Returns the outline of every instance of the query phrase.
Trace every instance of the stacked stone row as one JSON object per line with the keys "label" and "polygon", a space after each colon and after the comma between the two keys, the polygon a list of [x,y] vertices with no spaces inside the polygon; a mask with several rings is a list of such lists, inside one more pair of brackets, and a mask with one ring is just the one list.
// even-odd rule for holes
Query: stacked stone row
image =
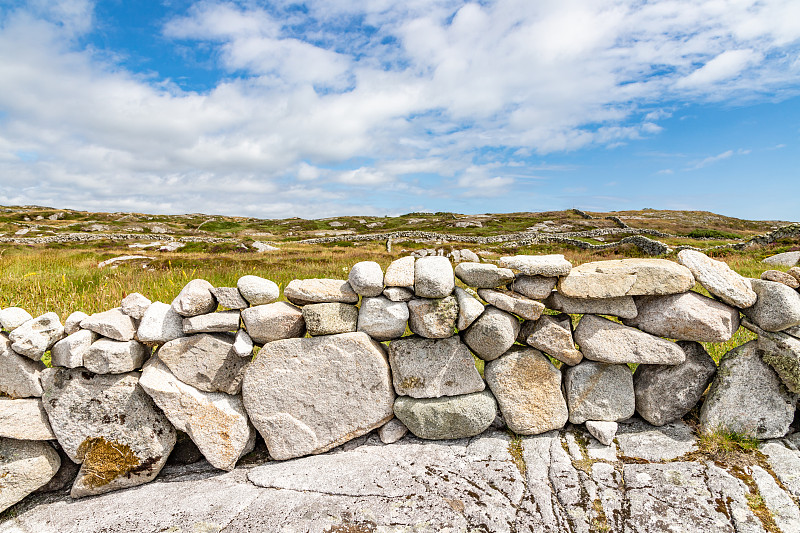
{"label": "stacked stone row", "polygon": [[[800,272],[766,271],[760,280],[748,280],[699,252],[683,250],[676,263],[659,259],[633,259],[588,263],[574,268],[562,255],[503,257],[499,265],[467,261],[453,268],[446,257],[401,258],[384,270],[371,260],[354,265],[347,280],[320,279],[292,280],[283,291],[288,302],[278,302],[279,287],[257,276],[242,276],[235,287],[215,287],[203,280],[191,280],[171,303],[152,302],[139,293],[127,296],[118,308],[93,315],[73,312],[63,326],[53,312],[34,318],[18,307],[0,310],[0,391],[11,398],[0,398],[0,464],[24,465],[22,474],[0,476],[0,510],[51,480],[64,462],[81,464],[70,493],[76,498],[144,483],[156,477],[176,442],[176,429],[185,432],[214,467],[230,471],[254,446],[256,431],[262,435],[273,459],[284,459],[321,453],[375,429],[385,443],[395,442],[408,431],[424,439],[449,439],[473,436],[500,422],[518,434],[532,435],[580,423],[606,445],[614,438],[617,422],[637,414],[655,426],[675,421],[697,405],[710,382],[714,381],[699,415],[704,431],[722,427],[761,438],[781,437],[789,431],[800,390]],[[740,327],[740,309],[746,315],[741,324],[758,333],[758,339],[726,353],[718,369],[700,343],[728,341]],[[53,368],[45,368],[39,359],[50,349]],[[484,381],[476,367],[473,354],[485,362]],[[698,281],[712,297],[689,291]],[[57,441],[60,453],[44,441]]]}

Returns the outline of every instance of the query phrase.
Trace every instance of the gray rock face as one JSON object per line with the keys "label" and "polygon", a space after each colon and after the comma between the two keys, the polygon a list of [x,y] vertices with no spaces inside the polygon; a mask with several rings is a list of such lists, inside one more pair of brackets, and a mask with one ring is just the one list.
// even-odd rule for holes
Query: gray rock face
{"label": "gray rock face", "polygon": [[583,355],[575,347],[572,331],[571,318],[567,315],[561,314],[559,315],[542,315],[537,321],[526,321],[522,326],[518,337],[519,341],[544,352],[568,365],[573,366],[577,364],[583,359]]}
{"label": "gray rock face", "polygon": [[133,339],[136,333],[136,325],[133,318],[123,313],[121,308],[116,308],[104,312],[96,313],[85,319],[81,323],[81,328],[93,331],[105,337],[118,341],[129,341]]}
{"label": "gray rock face", "polygon": [[42,396],[42,389],[40,375],[45,366],[41,361],[33,361],[14,352],[11,347],[11,342],[4,334],[0,333],[0,392],[15,398],[38,397]]}
{"label": "gray rock face", "polygon": [[388,350],[394,388],[398,395],[406,395],[416,398],[432,398],[465,394],[484,390],[485,385],[475,365],[474,359],[468,348],[456,336],[444,339],[436,340],[413,336],[393,341]]}
{"label": "gray rock face", "polygon": [[161,344],[184,336],[183,329],[183,317],[176,312],[170,305],[162,302],[154,302],[147,309],[139,325],[136,336],[141,342],[156,344]]}
{"label": "gray rock face", "polygon": [[754,291],[759,295],[756,303],[743,311],[746,316],[759,327],[770,332],[780,331],[790,327],[800,325],[800,293],[781,283],[753,279],[751,283]]}
{"label": "gray rock face", "polygon": [[383,291],[383,295],[388,299],[394,302],[408,302],[414,298],[414,294],[413,290],[407,288],[401,287],[388,287]]}
{"label": "gray rock face", "polygon": [[241,357],[233,350],[234,336],[229,334],[201,334],[174,340],[162,346],[157,353],[159,358],[178,379],[205,392],[222,392],[233,395],[240,394],[244,371],[248,363],[247,359]]}
{"label": "gray rock face", "polygon": [[72,498],[108,492],[145,483],[155,478],[165,463],[176,441],[175,430],[161,411],[157,409],[150,398],[138,384],[139,373],[108,375],[93,375],[82,369],[53,369],[43,371],[42,380],[45,391],[43,401],[54,432],[62,448],[72,461],[82,465],[71,491]]}
{"label": "gray rock face", "polygon": [[677,344],[641,331],[612,321],[596,315],[584,315],[575,330],[575,339],[586,358],[595,361],[615,364],[620,363],[666,364],[671,365],[682,363],[685,359],[685,354]]}
{"label": "gray rock face", "polygon": [[712,259],[701,252],[693,250],[682,250],[677,254],[678,261],[689,269],[699,283],[713,295],[718,297],[724,302],[730,305],[741,308],[749,307],[755,303],[757,296],[746,279],[731,269],[726,263]]}
{"label": "gray rock face", "polygon": [[431,256],[419,258],[415,261],[414,280],[414,288],[416,296],[427,298],[444,298],[450,295],[453,291],[455,284],[453,268],[449,260],[445,257]]}
{"label": "gray rock face", "polygon": [[176,312],[182,316],[186,317],[209,313],[217,309],[217,303],[211,291],[214,287],[208,281],[200,279],[194,279],[187,283],[173,301],[171,305]]}
{"label": "gray rock face", "polygon": [[537,300],[542,300],[548,297],[554,289],[558,279],[557,277],[535,276],[521,275],[517,276],[513,282],[507,287],[512,291],[523,295],[529,298]]}
{"label": "gray rock face", "polygon": [[238,331],[240,323],[240,312],[237,310],[230,310],[183,318],[182,324],[184,334],[207,333],[220,333]]}
{"label": "gray rock face", "polygon": [[493,288],[502,286],[515,280],[515,274],[510,269],[504,268],[500,268],[495,265],[490,263],[465,262],[458,264],[455,268],[455,275],[465,284],[472,287],[481,288]]}
{"label": "gray rock face", "polygon": [[[216,287],[210,290],[212,294],[220,306],[230,310],[240,310],[249,307],[248,301],[243,298],[237,287]],[[251,291],[250,296],[256,300],[269,300],[271,296],[276,296],[268,302],[263,303],[270,303],[278,298],[279,292],[273,290],[267,294],[262,290],[261,292]],[[247,281],[242,285],[247,286]],[[252,287],[253,284],[248,287]]]}
{"label": "gray rock face", "polygon": [[570,314],[599,314],[616,316],[622,318],[636,318],[638,311],[634,299],[630,296],[625,296],[610,298],[572,298],[553,291],[546,299],[544,303],[548,308]]}
{"label": "gray rock face", "polygon": [[657,462],[671,461],[697,450],[697,439],[691,427],[681,420],[674,421],[659,427],[655,427],[638,418],[634,417],[629,420],[619,424],[617,439],[621,453],[627,457]]}
{"label": "gray rock face", "polygon": [[776,482],[773,476],[765,470],[755,464],[752,468],[751,476],[757,487],[764,503],[778,528],[782,531],[795,531],[800,530],[800,509],[791,496],[780,487]]}
{"label": "gray rock face", "polygon": [[18,307],[10,307],[0,310],[0,328],[10,332],[33,318],[26,310]]}
{"label": "gray rock face", "polygon": [[414,276],[415,268],[415,258],[412,256],[407,256],[393,261],[387,268],[384,277],[384,282],[387,287],[401,287],[413,289],[415,280]]}
{"label": "gray rock face", "polygon": [[777,254],[766,258],[762,260],[762,262],[773,265],[788,266],[793,266],[800,262],[800,251],[794,251],[792,252],[786,252]]}
{"label": "gray rock face", "polygon": [[233,348],[237,355],[249,358],[253,356],[254,344],[248,333],[245,330],[241,329],[236,332]]}
{"label": "gray rock face", "polygon": [[681,340],[704,342],[724,342],[730,339],[738,329],[740,324],[738,309],[694,292],[689,292],[676,295],[636,297],[638,313],[637,318],[625,320],[624,323],[654,335]]}
{"label": "gray rock face", "polygon": [[482,314],[485,308],[482,303],[462,288],[456,287],[454,291],[458,306],[458,314],[457,327],[459,331],[465,330]]}
{"label": "gray rock face", "polygon": [[477,435],[488,429],[495,418],[498,405],[489,390],[470,394],[450,397],[417,399],[406,396],[398,397],[394,404],[394,412],[398,419],[406,425],[411,433],[422,439],[457,439]]}
{"label": "gray rock face", "polygon": [[360,296],[353,290],[348,281],[331,279],[305,279],[303,280],[293,280],[284,288],[284,294],[289,301],[298,305],[304,305],[314,303],[330,303],[335,302],[357,304]]}
{"label": "gray rock face", "polygon": [[302,307],[302,313],[308,333],[313,336],[326,335],[332,335],[342,333],[353,332],[357,331],[359,310],[356,306],[348,304],[338,303],[319,303],[317,304],[309,304]]}
{"label": "gray rock face", "polygon": [[60,466],[60,458],[57,451],[46,442],[28,441],[0,438],[0,512],[7,509],[47,483],[57,472]]}
{"label": "gray rock face", "polygon": [[254,448],[255,441],[255,430],[250,424],[240,395],[234,396],[222,393],[205,392],[182,382],[155,356],[145,365],[139,384],[178,430],[186,432],[201,452],[215,468],[231,471],[240,457]]}
{"label": "gray rock face", "polygon": [[384,288],[384,275],[381,267],[377,262],[371,261],[363,261],[353,265],[349,273],[348,280],[351,286],[356,293],[362,296],[373,297],[380,295]]}
{"label": "gray rock face", "polygon": [[571,271],[572,267],[571,263],[561,254],[535,256],[531,255],[522,255],[501,257],[500,262],[500,266],[517,270],[522,274],[530,276],[540,275],[538,276],[554,277],[565,276]]}
{"label": "gray rock face", "polygon": [[242,297],[253,306],[264,305],[272,303],[278,299],[280,294],[280,290],[277,284],[270,280],[253,275],[246,275],[239,278],[237,282],[237,288]]}
{"label": "gray rock face", "polygon": [[800,286],[800,282],[793,276],[788,273],[776,270],[769,270],[762,272],[760,279],[770,281],[781,283],[791,288],[796,289]]}
{"label": "gray rock face", "polygon": [[686,361],[677,365],[639,365],[633,375],[636,400],[636,410],[643,419],[656,426],[661,426],[679,419],[689,412],[699,401],[703,393],[711,382],[717,370],[716,364],[699,343],[679,340],[678,344],[686,355]]}
{"label": "gray rock face", "polygon": [[[280,460],[321,453],[381,426],[392,418],[392,406],[394,398],[389,367],[383,347],[363,333],[358,332],[330,336],[276,341],[266,345],[246,371],[243,387],[244,405],[255,427],[264,438],[271,456]],[[327,379],[318,379],[321,374]]]}
{"label": "gray rock face", "polygon": [[631,370],[625,365],[615,365],[586,361],[565,370],[564,388],[569,410],[569,421],[575,424],[581,424],[588,420],[601,421],[617,421],[629,418],[635,413],[635,399]]}
{"label": "gray rock face", "polygon": [[285,302],[275,302],[275,303],[256,306],[242,311],[241,318],[248,333],[254,342],[260,344],[288,338],[301,337],[306,334],[306,327],[302,311],[297,307]]}
{"label": "gray rock face", "polygon": [[435,339],[445,338],[453,336],[459,310],[456,297],[450,296],[439,299],[418,298],[408,302],[409,317],[408,324],[411,331],[423,337]]}
{"label": "gray rock face", "polygon": [[613,440],[616,435],[618,429],[618,425],[616,422],[602,421],[586,421],[585,424],[587,431],[601,443],[606,446],[610,446],[613,442]]}
{"label": "gray rock face", "polygon": [[637,258],[584,263],[576,267],[565,277],[559,280],[558,291],[564,295],[577,298],[608,298],[626,296],[675,294],[685,292],[692,288],[695,281],[689,269],[677,263],[662,259],[641,259]]}
{"label": "gray rock face", "polygon": [[761,439],[783,437],[787,433],[794,416],[797,400],[797,396],[789,392],[782,384],[774,370],[763,362],[757,351],[757,342],[751,341],[726,353],[721,360],[717,374],[701,410],[700,419],[701,431],[712,432],[718,429],[726,429],[742,434],[746,434]]}
{"label": "gray rock face", "polygon": [[484,312],[470,327],[463,335],[463,340],[477,356],[486,361],[496,359],[508,350],[514,343],[519,332],[520,326],[518,319],[511,314],[491,306],[487,306]]}
{"label": "gray rock face", "polygon": [[64,329],[56,313],[49,312],[36,318],[27,321],[10,332],[9,339],[12,343],[11,348],[17,353],[37,361],[41,359],[42,355],[64,336]]}
{"label": "gray rock face", "polygon": [[117,341],[109,339],[100,339],[90,345],[83,355],[83,366],[91,372],[102,374],[120,374],[139,369],[150,355],[150,351],[142,344],[136,341]]}
{"label": "gray rock face", "polygon": [[378,434],[381,441],[385,444],[391,444],[397,442],[408,433],[408,428],[396,418],[393,418],[378,429]]}
{"label": "gray rock face", "polygon": [[481,298],[491,305],[500,309],[514,314],[528,320],[537,320],[541,315],[545,307],[542,303],[513,292],[505,290],[489,289],[479,289],[478,293]]}
{"label": "gray rock face", "polygon": [[358,313],[358,330],[370,335],[374,339],[380,341],[390,340],[402,337],[405,332],[409,315],[408,307],[405,302],[394,302],[384,297],[364,297]]}
{"label": "gray rock face", "polygon": [[0,398],[0,438],[8,438],[20,440],[52,440],[56,438],[52,431],[50,424],[40,398],[28,399],[18,399]]}
{"label": "gray rock face", "polygon": [[70,335],[76,332],[80,329],[80,324],[84,319],[89,317],[89,315],[81,311],[75,311],[68,316],[64,323],[65,334]]}
{"label": "gray rock face", "polygon": [[487,363],[485,367],[486,382],[497,400],[504,419],[509,429],[520,435],[529,435],[538,434],[563,427],[568,420],[568,408],[561,389],[561,372],[543,355],[535,349],[515,346],[499,358]]}
{"label": "gray rock face", "polygon": [[762,360],[774,369],[785,386],[793,393],[800,394],[800,339],[780,332],[768,332],[758,330],[757,348],[761,353]]}
{"label": "gray rock face", "polygon": [[148,307],[150,306],[152,302],[142,294],[138,293],[131,293],[121,300],[120,307],[121,311],[125,314],[136,320],[141,320]]}

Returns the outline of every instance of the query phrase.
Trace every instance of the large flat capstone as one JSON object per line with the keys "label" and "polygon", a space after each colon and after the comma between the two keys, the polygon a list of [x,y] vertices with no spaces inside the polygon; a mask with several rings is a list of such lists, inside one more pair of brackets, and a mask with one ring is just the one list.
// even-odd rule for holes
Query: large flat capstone
{"label": "large flat capstone", "polygon": [[695,283],[694,277],[689,269],[677,263],[662,259],[635,259],[611,260],[585,263],[572,269],[569,274],[559,280],[558,291],[564,295],[577,298],[608,298],[625,296],[677,294],[688,291]]}
{"label": "large flat capstone", "polygon": [[584,315],[580,322],[575,330],[575,341],[580,345],[581,351],[586,358],[595,361],[610,363],[679,364],[685,360],[685,355],[678,345],[669,341],[596,315]]}
{"label": "large flat capstone", "polygon": [[265,440],[271,456],[276,459],[288,459],[305,455],[321,453],[380,426],[392,418],[394,397],[389,366],[383,347],[363,333],[355,332],[322,337],[280,340],[266,344],[245,373],[242,390],[245,407],[253,423]]}

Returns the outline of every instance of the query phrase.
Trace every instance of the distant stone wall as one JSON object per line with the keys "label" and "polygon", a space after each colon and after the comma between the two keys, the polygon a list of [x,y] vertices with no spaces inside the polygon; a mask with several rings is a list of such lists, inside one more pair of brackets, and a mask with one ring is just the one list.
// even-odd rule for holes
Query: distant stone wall
{"label": "distant stone wall", "polygon": [[[574,268],[562,255],[502,257],[499,265],[480,262],[474,254],[454,267],[446,256],[403,257],[385,269],[371,261],[354,264],[347,279],[295,279],[281,291],[274,282],[251,275],[240,277],[236,287],[215,287],[201,279],[190,281],[171,303],[153,302],[137,292],[124,298],[119,307],[89,316],[77,310],[62,322],[55,312],[33,317],[19,307],[0,310],[0,444],[0,510],[34,492],[70,486],[73,497],[98,494],[148,482],[158,475],[183,431],[212,466],[230,471],[262,435],[271,458],[281,460],[322,453],[375,429],[386,444],[397,441],[409,431],[422,439],[454,439],[477,435],[491,427],[505,427],[519,435],[533,435],[581,423],[604,445],[612,442],[618,422],[635,414],[657,427],[677,420],[696,407],[711,383],[700,410],[700,431],[722,428],[763,439],[784,437],[795,417],[800,381],[800,269],[765,272],[760,280],[745,279],[720,262],[693,250],[682,250],[677,262],[661,259],[628,259],[587,263]],[[729,351],[717,366],[700,342],[728,342],[742,325],[759,335],[757,339]],[[714,298],[690,291],[699,282]],[[47,368],[40,360],[49,351],[53,367]]]}

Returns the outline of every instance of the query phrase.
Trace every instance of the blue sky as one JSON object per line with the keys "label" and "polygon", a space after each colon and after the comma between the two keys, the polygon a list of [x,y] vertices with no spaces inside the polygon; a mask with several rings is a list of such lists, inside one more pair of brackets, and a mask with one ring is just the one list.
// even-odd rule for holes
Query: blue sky
{"label": "blue sky", "polygon": [[0,0],[0,204],[32,204],[99,211],[224,214],[268,218],[350,215],[393,215],[423,210],[471,213],[556,210],[575,207],[600,211],[649,208],[708,210],[741,218],[799,220],[800,211],[800,3],[796,0],[506,0],[467,2],[459,0],[287,1],[16,1]]}

